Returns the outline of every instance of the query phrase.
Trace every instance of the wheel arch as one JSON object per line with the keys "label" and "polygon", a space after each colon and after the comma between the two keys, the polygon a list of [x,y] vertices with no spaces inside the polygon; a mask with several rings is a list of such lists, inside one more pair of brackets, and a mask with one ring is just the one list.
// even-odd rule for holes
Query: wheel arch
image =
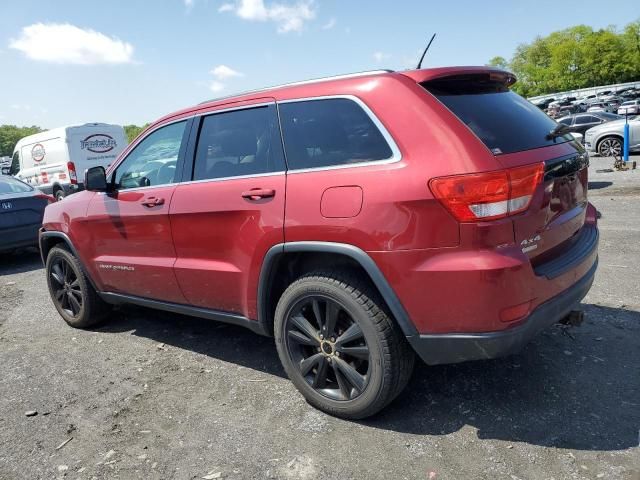
{"label": "wheel arch", "polygon": [[328,242],[303,241],[279,244],[270,248],[265,256],[260,273],[258,287],[258,319],[265,331],[272,335],[275,308],[281,295],[288,285],[302,274],[322,267],[340,265],[357,268],[364,274],[381,297],[392,316],[403,332],[405,336],[412,336],[418,333],[402,304],[381,271],[369,255],[358,247],[347,244]]}
{"label": "wheel arch", "polygon": [[63,232],[57,231],[49,231],[41,229],[39,233],[39,248],[42,261],[45,266],[50,250],[56,246],[61,244],[67,247],[69,250],[78,260],[83,269],[85,275],[95,290],[99,292],[94,281],[85,268],[79,255],[77,250],[68,235]]}
{"label": "wheel arch", "polygon": [[613,137],[621,141],[622,142],[624,141],[623,136],[622,134],[615,132],[610,132],[602,134],[596,141],[595,144],[595,151],[598,152],[601,142],[607,138]]}

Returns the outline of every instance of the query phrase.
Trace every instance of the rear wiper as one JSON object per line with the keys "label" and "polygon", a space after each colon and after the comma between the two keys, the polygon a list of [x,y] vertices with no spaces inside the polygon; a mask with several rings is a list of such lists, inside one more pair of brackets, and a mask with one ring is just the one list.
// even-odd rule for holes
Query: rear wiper
{"label": "rear wiper", "polygon": [[570,127],[562,123],[558,123],[546,136],[547,140],[550,140],[566,134],[570,132],[571,131]]}

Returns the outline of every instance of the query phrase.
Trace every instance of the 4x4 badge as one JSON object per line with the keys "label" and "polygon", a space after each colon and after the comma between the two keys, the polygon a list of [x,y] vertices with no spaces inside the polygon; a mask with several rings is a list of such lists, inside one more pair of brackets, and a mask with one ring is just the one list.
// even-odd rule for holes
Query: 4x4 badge
{"label": "4x4 badge", "polygon": [[541,239],[540,235],[537,235],[531,238],[522,240],[521,245],[523,254],[524,253],[526,253],[530,251],[534,250],[538,248],[538,246],[536,242],[540,241]]}

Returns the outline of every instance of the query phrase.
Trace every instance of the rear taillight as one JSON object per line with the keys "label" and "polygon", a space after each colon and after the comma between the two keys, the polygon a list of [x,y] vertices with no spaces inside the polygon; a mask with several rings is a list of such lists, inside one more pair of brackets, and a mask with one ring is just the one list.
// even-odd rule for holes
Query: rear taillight
{"label": "rear taillight", "polygon": [[435,178],[430,181],[429,186],[434,196],[461,222],[468,222],[490,220],[502,218],[524,211],[528,208],[536,188],[542,181],[544,173],[544,163],[491,172]]}
{"label": "rear taillight", "polygon": [[77,176],[75,166],[73,162],[68,162],[67,165],[70,180],[71,184],[77,184]]}
{"label": "rear taillight", "polygon": [[55,198],[54,197],[43,193],[44,194],[39,194],[35,195],[35,198],[46,200],[49,203],[53,203],[55,202]]}

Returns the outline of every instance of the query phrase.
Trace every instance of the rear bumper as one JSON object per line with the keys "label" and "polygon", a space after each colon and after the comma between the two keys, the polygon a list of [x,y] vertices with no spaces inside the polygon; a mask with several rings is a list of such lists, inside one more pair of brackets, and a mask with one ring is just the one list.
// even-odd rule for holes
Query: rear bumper
{"label": "rear bumper", "polygon": [[411,345],[424,362],[430,365],[456,363],[473,360],[490,359],[517,353],[536,335],[542,330],[559,321],[578,305],[588,292],[593,282],[597,266],[597,258],[587,273],[579,280],[569,288],[537,307],[527,318],[524,322],[515,327],[502,331],[482,333],[428,334],[407,337]]}

